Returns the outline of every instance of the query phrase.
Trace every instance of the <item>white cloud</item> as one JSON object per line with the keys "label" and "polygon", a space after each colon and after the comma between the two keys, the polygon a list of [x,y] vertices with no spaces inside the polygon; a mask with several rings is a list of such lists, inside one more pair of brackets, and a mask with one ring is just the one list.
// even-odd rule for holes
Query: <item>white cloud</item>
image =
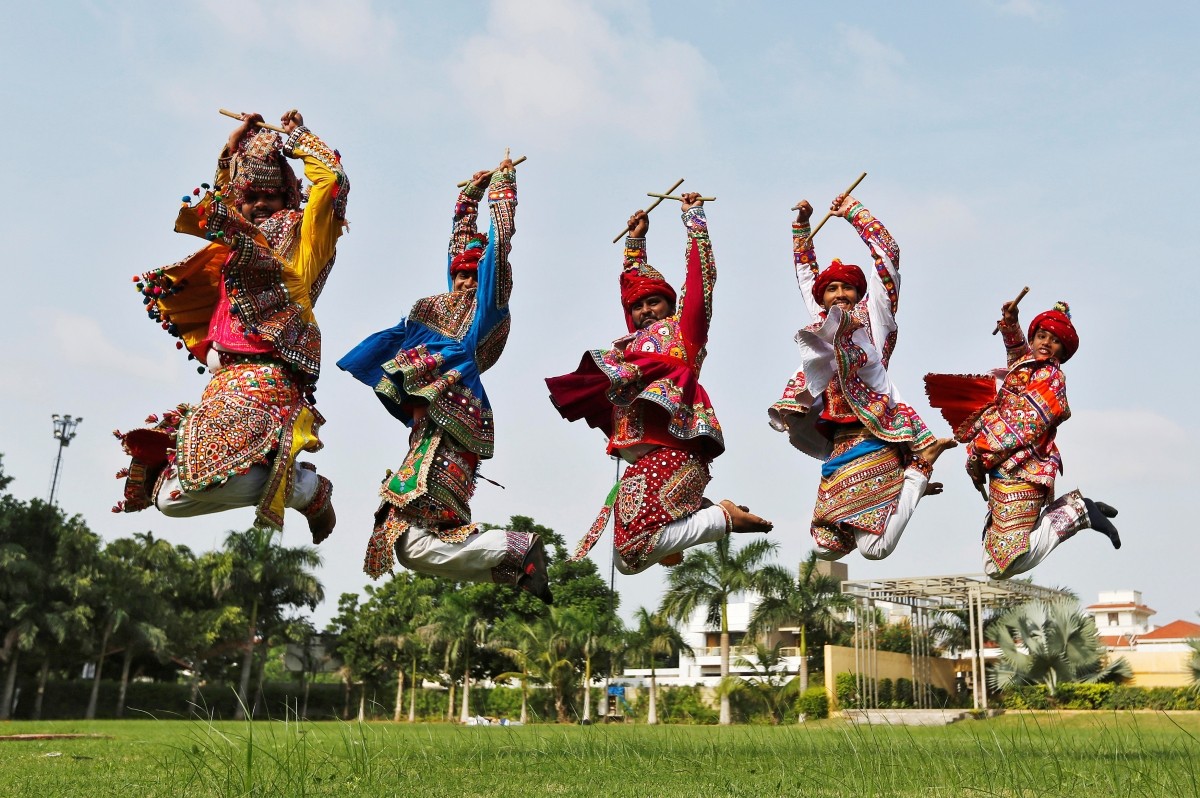
{"label": "white cloud", "polygon": [[336,4],[313,0],[217,0],[200,5],[219,20],[226,49],[242,47],[268,52],[277,57],[289,54],[296,65],[306,65],[314,55],[329,61],[348,63],[364,62],[373,63],[386,59],[396,46],[399,37],[396,24],[390,13],[376,8],[372,0],[342,0]]}
{"label": "white cloud", "polygon": [[526,137],[553,144],[582,131],[615,131],[638,140],[665,141],[698,119],[700,96],[712,79],[713,69],[694,46],[653,33],[644,16],[630,11],[617,20],[584,0],[494,0],[485,33],[466,40],[451,74],[466,104],[520,132]]}
{"label": "white cloud", "polygon": [[129,376],[139,381],[151,381],[161,383],[169,383],[179,379],[175,368],[164,368],[162,361],[133,355],[121,349],[109,339],[100,323],[88,316],[52,310],[49,315],[49,340],[53,351],[52,360],[63,366],[84,369],[99,369],[110,376],[119,375]]}
{"label": "white cloud", "polygon": [[989,4],[1001,14],[1012,16],[1022,17],[1033,20],[1046,20],[1059,15],[1059,10],[1048,3],[1037,0],[1002,0]]}
{"label": "white cloud", "polygon": [[900,51],[884,43],[871,33],[855,26],[839,25],[838,29],[841,40],[840,50],[845,54],[841,57],[851,59],[856,76],[854,84],[873,87],[870,95],[875,97],[896,95],[903,87],[903,73],[907,64],[905,57]]}

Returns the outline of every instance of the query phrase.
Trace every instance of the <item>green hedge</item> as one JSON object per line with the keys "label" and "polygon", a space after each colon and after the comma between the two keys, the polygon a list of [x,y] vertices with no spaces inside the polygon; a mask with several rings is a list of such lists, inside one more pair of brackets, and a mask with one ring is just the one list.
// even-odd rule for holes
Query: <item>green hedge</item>
{"label": "green hedge", "polygon": [[797,711],[805,716],[806,720],[823,719],[829,717],[829,699],[824,687],[812,686],[799,696],[797,703]]}
{"label": "green hedge", "polygon": [[1057,686],[1056,695],[1050,696],[1046,685],[1028,685],[1009,688],[1002,693],[1001,700],[1004,707],[1010,709],[1092,709],[1115,710],[1149,709],[1154,710],[1200,710],[1200,696],[1189,688],[1154,687],[1150,688],[1102,683],[1096,684],[1062,683]]}

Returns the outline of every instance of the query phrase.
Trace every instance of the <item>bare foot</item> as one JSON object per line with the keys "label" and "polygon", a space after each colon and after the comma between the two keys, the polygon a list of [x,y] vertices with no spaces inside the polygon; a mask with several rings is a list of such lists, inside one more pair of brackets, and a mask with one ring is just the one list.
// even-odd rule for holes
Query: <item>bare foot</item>
{"label": "bare foot", "polygon": [[337,518],[331,500],[322,511],[308,520],[309,527],[312,538],[313,545],[319,544],[329,537],[335,526]]}
{"label": "bare foot", "polygon": [[735,504],[729,500],[723,500],[719,503],[729,515],[733,532],[738,533],[760,532],[765,533],[773,530],[773,523],[749,512],[747,507]]}
{"label": "bare foot", "polygon": [[930,496],[939,495],[943,493],[944,487],[943,483],[937,482],[929,482],[926,487],[923,495]]}
{"label": "bare foot", "polygon": [[957,447],[960,444],[952,438],[938,438],[931,444],[913,453],[931,465],[937,460],[944,451]]}

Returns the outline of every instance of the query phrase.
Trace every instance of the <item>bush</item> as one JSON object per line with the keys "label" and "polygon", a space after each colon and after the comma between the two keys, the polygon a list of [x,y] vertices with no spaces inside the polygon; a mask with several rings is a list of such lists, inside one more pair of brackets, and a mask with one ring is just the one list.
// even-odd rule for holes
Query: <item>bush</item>
{"label": "bush", "polygon": [[829,700],[828,695],[823,687],[813,686],[800,695],[797,701],[797,711],[807,719],[823,719],[829,717]]}
{"label": "bush", "polygon": [[856,674],[849,672],[843,672],[837,674],[835,678],[835,696],[838,707],[843,709],[857,707],[857,689]]}
{"label": "bush", "polygon": [[887,707],[891,706],[894,697],[893,688],[893,681],[888,678],[881,678],[878,683],[878,703],[880,707]]}
{"label": "bush", "polygon": [[697,685],[676,687],[659,688],[658,707],[660,722],[669,723],[698,724],[715,725],[719,719],[719,711],[711,706],[704,700],[703,687]]}
{"label": "bush", "polygon": [[1058,708],[1069,709],[1097,709],[1102,707],[1114,689],[1114,685],[1105,683],[1060,683],[1056,691],[1055,703]]}
{"label": "bush", "polygon": [[1027,685],[1012,687],[1005,690],[1002,695],[1002,705],[1007,709],[1048,709],[1052,706],[1048,691],[1044,684],[1037,685]]}
{"label": "bush", "polygon": [[894,703],[897,707],[904,708],[912,707],[914,697],[912,680],[902,677],[896,680],[895,685],[895,699]]}

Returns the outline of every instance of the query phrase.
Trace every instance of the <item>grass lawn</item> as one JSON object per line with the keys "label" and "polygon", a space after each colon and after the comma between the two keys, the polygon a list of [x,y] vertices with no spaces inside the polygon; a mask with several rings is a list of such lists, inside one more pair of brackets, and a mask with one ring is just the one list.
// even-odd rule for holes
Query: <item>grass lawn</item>
{"label": "grass lawn", "polygon": [[254,722],[135,721],[0,723],[0,735],[39,733],[103,734],[110,738],[0,742],[0,796],[185,796],[423,796],[769,796],[1089,796],[1200,796],[1200,713],[1114,713],[1018,714],[936,728],[858,727],[837,719],[789,727],[591,726],[464,727],[439,725]]}

